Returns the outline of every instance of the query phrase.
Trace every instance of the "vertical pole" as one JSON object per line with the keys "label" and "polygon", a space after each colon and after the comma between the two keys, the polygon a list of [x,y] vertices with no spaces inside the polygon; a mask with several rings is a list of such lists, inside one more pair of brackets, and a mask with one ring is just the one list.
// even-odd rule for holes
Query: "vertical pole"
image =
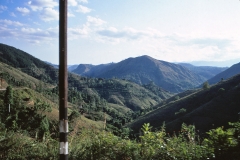
{"label": "vertical pole", "polygon": [[8,107],[9,109],[9,114],[10,112],[10,103]]}
{"label": "vertical pole", "polygon": [[67,107],[67,103],[68,97],[67,93],[68,89],[68,83],[67,85],[68,80],[67,76],[67,0],[59,0],[59,130],[60,134],[59,138],[60,146],[60,160],[68,160],[68,141],[67,137],[68,131],[68,124]]}
{"label": "vertical pole", "polygon": [[[2,89],[2,72],[1,70],[0,76],[0,80],[1,84],[0,83]],[[1,52],[0,54],[1,56]]]}

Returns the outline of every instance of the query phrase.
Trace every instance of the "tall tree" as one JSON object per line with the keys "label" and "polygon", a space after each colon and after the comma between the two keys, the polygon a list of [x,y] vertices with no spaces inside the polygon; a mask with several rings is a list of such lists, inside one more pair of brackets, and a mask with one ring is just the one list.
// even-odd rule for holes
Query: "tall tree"
{"label": "tall tree", "polygon": [[203,83],[203,89],[207,89],[211,87],[210,86],[208,82],[209,81],[207,81]]}
{"label": "tall tree", "polygon": [[13,104],[13,93],[12,86],[8,86],[6,89],[4,100],[4,104],[6,105]]}

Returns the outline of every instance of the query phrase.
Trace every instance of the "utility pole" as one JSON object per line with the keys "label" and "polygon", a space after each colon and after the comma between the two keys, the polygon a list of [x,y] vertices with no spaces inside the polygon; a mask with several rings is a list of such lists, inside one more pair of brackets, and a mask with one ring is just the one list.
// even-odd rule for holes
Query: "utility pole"
{"label": "utility pole", "polygon": [[3,76],[3,72],[0,73],[0,77],[1,81],[0,79],[1,83],[1,89],[2,87]]}
{"label": "utility pole", "polygon": [[67,139],[68,131],[68,117],[67,113],[68,87],[68,82],[67,61],[67,0],[59,0],[59,128],[60,134],[59,138],[60,146],[60,160],[68,160],[68,137]]}

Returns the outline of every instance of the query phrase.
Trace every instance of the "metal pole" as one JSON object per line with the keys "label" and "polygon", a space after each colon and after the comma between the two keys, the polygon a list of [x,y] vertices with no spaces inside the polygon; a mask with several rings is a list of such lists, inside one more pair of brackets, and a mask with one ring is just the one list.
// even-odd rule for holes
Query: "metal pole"
{"label": "metal pole", "polygon": [[67,107],[67,103],[68,97],[67,93],[68,89],[68,83],[67,85],[68,80],[67,75],[68,77],[67,66],[67,0],[59,0],[59,128],[60,134],[59,138],[60,146],[60,160],[68,160],[68,141],[67,137],[68,131],[68,124]]}

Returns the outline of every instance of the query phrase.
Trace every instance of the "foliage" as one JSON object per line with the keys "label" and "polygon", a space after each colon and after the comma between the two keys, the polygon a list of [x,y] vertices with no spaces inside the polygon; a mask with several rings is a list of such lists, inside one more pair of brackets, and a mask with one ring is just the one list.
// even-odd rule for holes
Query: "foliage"
{"label": "foliage", "polygon": [[239,135],[240,137],[239,130],[239,122],[235,122],[237,123],[229,123],[231,124],[235,127],[234,128],[230,128],[226,130],[224,130],[224,127],[219,127],[215,129],[213,129],[206,133],[209,135],[209,138],[204,139],[203,143],[207,144],[208,148],[214,150],[214,152],[216,156],[216,158],[221,159],[234,159],[237,155],[239,158],[240,154],[238,153],[239,145]]}
{"label": "foliage", "polygon": [[12,86],[8,86],[6,89],[4,100],[4,104],[7,106],[9,104],[13,104],[13,93]]}
{"label": "foliage", "polygon": [[58,148],[58,141],[53,139],[52,138],[48,136],[44,141],[39,141],[38,139],[30,138],[26,133],[19,131],[17,132],[9,131],[5,128],[1,127],[0,134],[0,159],[12,160],[15,159],[21,160],[30,159],[37,159],[35,160],[41,159],[45,159],[54,160],[58,159],[58,153],[59,149]]}
{"label": "foliage", "polygon": [[201,88],[206,89],[210,88],[210,86],[208,82],[207,81],[203,83],[203,87]]}
{"label": "foliage", "polygon": [[19,68],[21,71],[26,73],[29,75],[45,82],[51,83],[53,84],[57,82],[58,78],[58,71],[51,66],[40,60],[32,56],[25,52],[20,50],[13,47],[2,44],[0,44],[0,51],[3,53],[0,58],[0,62],[2,62],[11,66],[15,68]]}
{"label": "foliage", "polygon": [[[167,130],[172,132],[172,131],[180,129],[182,123],[195,124],[201,132],[206,132],[211,129],[212,129],[213,125],[218,127],[221,126],[227,126],[229,122],[233,122],[238,120],[239,116],[237,113],[239,112],[240,100],[239,96],[240,94],[240,74],[230,79],[212,86],[207,90],[202,89],[191,91],[185,91],[188,93],[182,93],[178,94],[180,98],[179,100],[175,101],[174,96],[169,99],[165,100],[165,103],[158,104],[157,109],[153,111],[146,114],[145,116],[139,117],[135,120],[127,124],[126,126],[132,129],[137,134],[142,124],[146,123],[150,123],[154,128],[159,128],[165,120]],[[175,113],[178,112],[182,108],[186,109],[186,114],[178,114],[175,117]]]}
{"label": "foliage", "polygon": [[[172,160],[176,159],[193,160],[211,159],[222,160],[224,157],[229,159],[240,158],[238,150],[239,148],[239,138],[240,122],[229,124],[233,127],[226,130],[222,127],[210,130],[204,140],[196,131],[195,126],[183,124],[180,131],[171,133],[167,133],[164,124],[160,130],[154,132],[149,123],[144,124],[141,129],[142,135],[136,140],[130,140],[127,135],[131,131],[127,128],[122,130],[121,138],[110,132],[96,130],[96,129],[82,129],[77,134],[69,136],[69,159],[96,160],[109,160],[113,159],[126,160],[131,159],[148,160],[152,159],[161,160]],[[52,123],[44,114],[45,111],[50,111],[49,105],[39,99],[34,104],[33,108],[24,107],[23,103],[18,103],[19,99],[14,99],[16,108],[21,109],[21,112],[14,111],[14,116],[10,117],[15,122],[14,126],[5,121],[0,122],[0,159],[58,159],[58,138],[51,135],[58,131],[51,131],[51,127]],[[74,109],[70,116],[70,122],[80,116]],[[28,124],[29,128],[24,127],[24,122]],[[32,130],[36,133],[34,137]],[[37,110],[34,113],[31,109]],[[21,114],[26,114],[26,118]],[[31,118],[27,118],[31,114]]]}
{"label": "foliage", "polygon": [[[143,87],[131,82],[124,80],[80,77],[73,74],[69,73],[69,94],[68,101],[71,106],[69,115],[70,131],[74,131],[69,133],[69,159],[110,159],[122,159],[126,160],[133,159],[196,159],[240,159],[239,151],[240,145],[240,122],[230,124],[232,128],[226,129],[222,127],[210,130],[206,135],[202,136],[195,130],[195,126],[183,124],[180,131],[175,131],[171,133],[167,133],[165,126],[155,132],[151,131],[154,129],[148,122],[142,126],[141,135],[134,140],[129,140],[129,133],[131,136],[131,129],[123,126],[139,116],[145,117],[144,115],[153,109],[156,104],[172,95],[167,93],[152,83]],[[0,124],[0,159],[58,159],[59,144],[58,143],[58,123],[47,116],[54,109],[57,113],[57,109],[52,107],[47,98],[53,102],[58,102],[57,70],[17,49],[0,45],[0,49],[4,56],[0,60],[17,68],[8,67],[12,72],[5,70],[0,75],[1,79],[14,87],[14,90],[8,87],[6,92],[1,90],[0,97],[0,105],[1,109],[0,114],[1,119]],[[235,76],[235,80],[222,82],[221,85],[217,85],[187,97],[176,95],[173,99],[180,99],[173,104],[169,104],[172,108],[169,107],[171,112],[167,112],[158,117],[158,121],[165,117],[167,122],[175,120],[182,123],[181,119],[186,120],[185,114],[179,114],[188,111],[189,115],[194,112],[194,105],[202,111],[200,106],[212,103],[219,108],[207,107],[211,116],[219,115],[219,111],[233,117],[237,117],[233,113],[239,105],[239,80]],[[79,119],[85,116],[97,121],[101,121],[106,120],[106,129],[102,131],[94,129],[85,129],[78,126]],[[23,78],[23,74],[19,74],[17,79],[12,73],[16,73],[16,68],[38,79]],[[26,94],[28,88],[34,89],[39,92],[38,97],[32,97],[31,94]],[[11,103],[11,112],[7,114],[7,109],[5,104]],[[226,120],[222,115],[219,124]],[[55,87],[50,86],[44,82],[53,83]],[[185,99],[189,100],[186,103],[181,101]],[[173,116],[175,112],[179,116]],[[173,107],[175,103],[178,107]],[[169,121],[166,116],[170,117]],[[40,97],[48,97],[43,99]]]}
{"label": "foliage", "polygon": [[185,108],[181,108],[178,112],[175,112],[175,115],[182,114],[186,113],[187,110]]}

